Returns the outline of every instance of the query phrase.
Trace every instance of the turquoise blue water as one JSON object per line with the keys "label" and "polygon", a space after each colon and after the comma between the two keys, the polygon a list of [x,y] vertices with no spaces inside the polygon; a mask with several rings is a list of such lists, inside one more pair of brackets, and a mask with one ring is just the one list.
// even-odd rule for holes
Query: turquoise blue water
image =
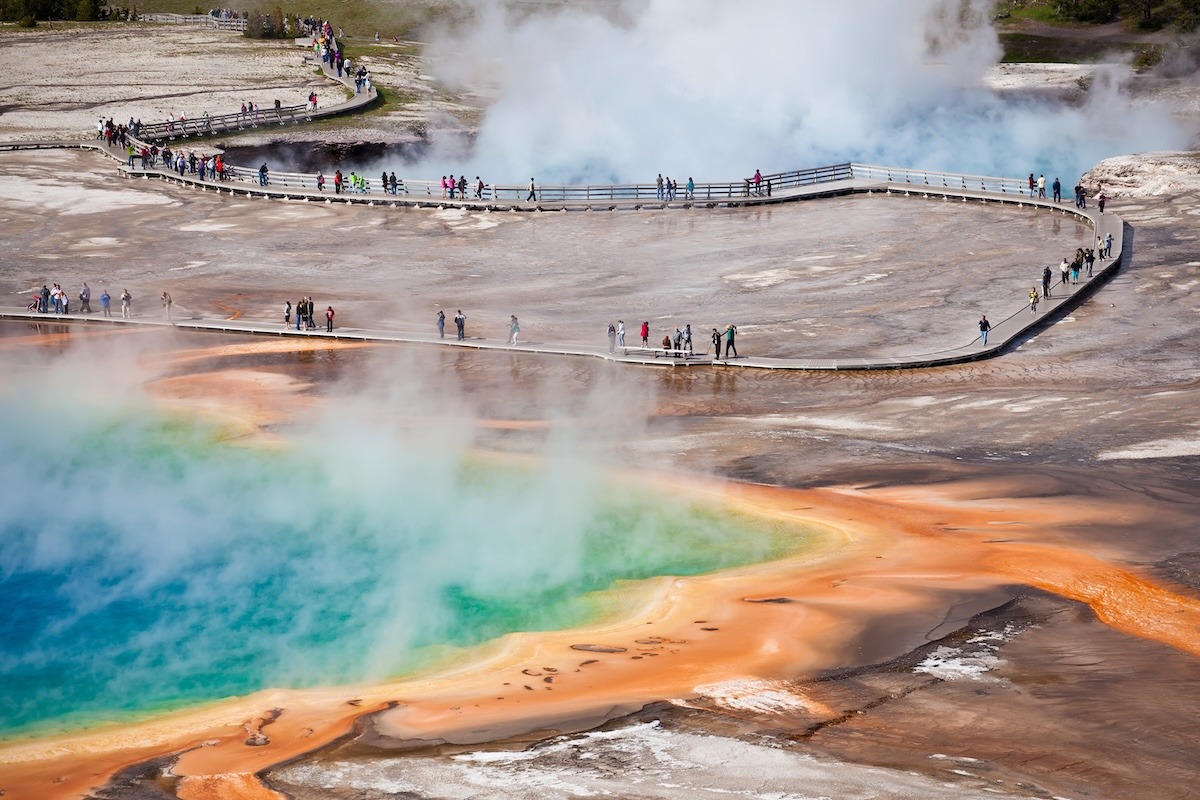
{"label": "turquoise blue water", "polygon": [[601,610],[590,593],[620,581],[664,574],[687,575],[772,558],[799,546],[795,530],[776,530],[678,499],[613,487],[580,463],[554,460],[523,469],[471,463],[460,450],[365,425],[316,432],[271,450],[222,443],[218,429],[161,417],[137,408],[77,409],[29,397],[0,400],[0,484],[6,488],[0,514],[0,736],[36,735],[141,715],[275,686],[304,687],[383,678],[421,667],[447,648],[473,645],[513,631],[551,629],[580,624]]}

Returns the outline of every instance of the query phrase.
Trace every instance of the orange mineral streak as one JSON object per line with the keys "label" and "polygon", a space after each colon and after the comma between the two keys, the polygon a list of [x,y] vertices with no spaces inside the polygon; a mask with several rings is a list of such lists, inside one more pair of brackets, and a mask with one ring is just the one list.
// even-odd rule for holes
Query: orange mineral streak
{"label": "orange mineral streak", "polygon": [[[122,767],[156,754],[182,753],[173,769],[187,797],[256,800],[270,796],[252,775],[318,748],[352,731],[359,718],[381,709],[372,722],[380,733],[400,738],[480,742],[534,730],[553,730],[616,715],[654,700],[695,696],[697,687],[751,678],[791,678],[844,664],[865,625],[878,617],[937,607],[939,593],[1021,582],[1090,604],[1099,618],[1116,628],[1200,656],[1200,602],[1165,589],[1133,571],[1115,565],[1122,555],[1097,549],[1076,531],[1120,519],[1134,526],[1148,513],[1102,499],[1020,497],[1020,488],[995,481],[865,490],[852,487],[794,490],[658,474],[655,488],[703,497],[774,522],[797,522],[824,532],[798,556],[693,578],[660,578],[617,589],[634,600],[623,617],[571,631],[511,635],[468,654],[462,662],[433,674],[387,684],[306,691],[271,691],[130,726],[0,747],[0,786],[10,798],[78,797]],[[247,737],[259,730],[271,740],[263,746],[246,746]],[[612,652],[572,649],[572,645],[602,646]],[[746,600],[788,598],[789,603],[753,603]]]}

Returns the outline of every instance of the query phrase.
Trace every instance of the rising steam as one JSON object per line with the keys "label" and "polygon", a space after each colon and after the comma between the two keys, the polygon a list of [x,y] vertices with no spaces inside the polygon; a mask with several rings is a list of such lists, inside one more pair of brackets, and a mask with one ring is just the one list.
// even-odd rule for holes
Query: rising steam
{"label": "rising steam", "polygon": [[530,13],[524,4],[477,2],[473,25],[436,36],[429,50],[441,80],[454,87],[492,86],[495,98],[473,143],[447,135],[414,174],[464,173],[515,184],[535,175],[547,182],[651,181],[659,171],[681,180],[731,180],[753,173],[853,160],[1009,176],[1044,171],[1072,179],[1100,158],[1119,153],[1186,146],[1187,138],[1166,112],[1131,105],[1122,88],[1128,69],[1105,74],[1081,105],[1001,97],[981,83],[1002,52],[988,18],[992,0],[845,0],[836,4],[782,0],[643,0],[624,3],[572,2],[553,12]]}

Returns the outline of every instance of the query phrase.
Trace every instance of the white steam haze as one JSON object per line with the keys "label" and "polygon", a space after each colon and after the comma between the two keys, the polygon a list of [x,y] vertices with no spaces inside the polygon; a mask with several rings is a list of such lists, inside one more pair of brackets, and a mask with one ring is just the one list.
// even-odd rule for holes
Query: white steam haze
{"label": "white steam haze", "polygon": [[566,3],[557,11],[530,13],[524,5],[478,0],[472,25],[436,35],[428,49],[436,76],[448,86],[468,90],[484,86],[492,97],[474,143],[448,134],[435,138],[432,152],[412,173],[481,175],[487,183],[521,184],[533,175],[542,183],[652,182],[657,173],[698,182],[739,180],[759,168],[767,173],[854,160],[889,165],[1020,177],[1033,170],[1072,181],[1099,159],[1116,154],[1186,146],[1189,138],[1166,111],[1132,103],[1122,88],[1132,73],[1122,66],[1103,71],[1081,105],[995,93],[983,84],[984,75],[1002,56],[998,38],[989,21],[993,0],[738,0],[642,0],[624,3]]}
{"label": "white steam haze", "polygon": [[[224,441],[224,428],[180,412],[168,415],[143,387],[175,374],[170,355],[186,339],[139,337],[135,346],[108,336],[55,350],[0,351],[8,382],[0,386],[0,593],[0,735],[118,718],[270,687],[349,683],[377,679],[419,667],[453,647],[478,643],[514,630],[537,630],[581,623],[598,607],[583,595],[622,579],[696,573],[779,554],[776,535],[661,493],[640,495],[606,481],[604,465],[569,422],[552,423],[534,459],[478,457],[476,415],[436,353],[337,354],[354,360],[364,385],[335,385],[293,424],[274,427],[278,447]],[[561,415],[582,415],[602,431],[640,422],[618,399],[635,400],[624,387],[602,382]],[[553,419],[563,394],[528,379],[531,395],[549,397],[535,412]],[[300,380],[291,392],[328,375],[320,365],[284,368]]]}

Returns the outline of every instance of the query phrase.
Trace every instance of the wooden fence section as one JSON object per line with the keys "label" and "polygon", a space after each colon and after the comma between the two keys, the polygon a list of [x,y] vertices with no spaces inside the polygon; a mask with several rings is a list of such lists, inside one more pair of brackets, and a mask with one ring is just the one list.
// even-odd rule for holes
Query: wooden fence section
{"label": "wooden fence section", "polygon": [[240,17],[223,17],[208,15],[156,14],[141,14],[137,16],[140,21],[164,24],[184,25],[198,27],[207,27],[224,30],[245,31],[247,21]]}

